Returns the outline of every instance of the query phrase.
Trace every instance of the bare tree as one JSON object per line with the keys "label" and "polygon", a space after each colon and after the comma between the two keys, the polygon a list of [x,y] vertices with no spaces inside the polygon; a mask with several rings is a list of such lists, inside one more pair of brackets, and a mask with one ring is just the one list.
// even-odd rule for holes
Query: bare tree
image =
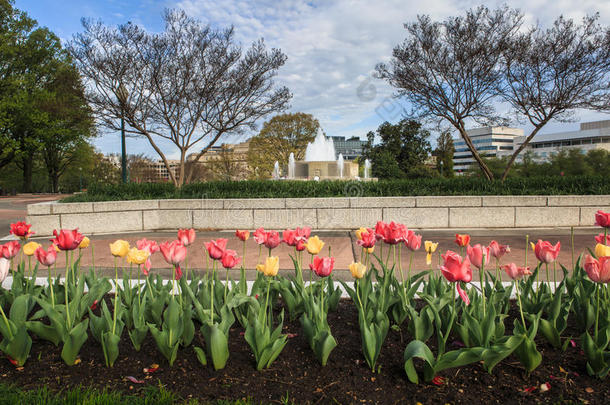
{"label": "bare tree", "polygon": [[[184,11],[165,11],[165,31],[158,34],[149,33],[130,22],[111,29],[101,23],[83,20],[84,32],[75,36],[68,48],[89,86],[88,99],[100,122],[114,130],[120,130],[120,118],[124,117],[129,133],[146,137],[166,166],[173,182],[179,186],[192,179],[193,171],[187,169],[196,165],[186,165],[186,157],[196,148],[195,163],[225,134],[238,132],[253,126],[260,117],[285,109],[291,96],[287,88],[273,86],[278,69],[286,62],[286,56],[278,49],[267,50],[261,39],[245,51],[235,42],[233,29],[215,30],[186,15]],[[173,174],[164,152],[158,143],[161,138],[171,141],[180,151],[180,162],[178,176]]]}
{"label": "bare tree", "polygon": [[493,175],[477,151],[466,131],[466,124],[469,119],[479,123],[502,122],[495,112],[492,101],[499,95],[502,75],[501,62],[503,52],[522,24],[522,14],[506,7],[491,11],[484,6],[466,12],[465,16],[449,18],[441,22],[432,21],[429,16],[418,16],[417,21],[404,25],[408,35],[403,43],[394,48],[393,57],[389,64],[379,63],[376,68],[379,77],[386,79],[390,84],[398,89],[398,96],[404,96],[411,104],[410,118],[423,121],[434,121],[439,124],[444,120],[457,129],[487,178],[492,179]]}
{"label": "bare tree", "polygon": [[506,86],[501,96],[509,103],[517,115],[526,119],[534,127],[523,143],[512,153],[501,179],[505,179],[518,156],[544,125],[553,120],[564,122],[570,121],[576,108],[603,108],[610,96],[610,30],[602,28],[597,22],[598,15],[585,17],[581,25],[576,25],[573,21],[559,17],[549,29],[535,27],[526,32],[518,35],[504,53],[504,82]]}

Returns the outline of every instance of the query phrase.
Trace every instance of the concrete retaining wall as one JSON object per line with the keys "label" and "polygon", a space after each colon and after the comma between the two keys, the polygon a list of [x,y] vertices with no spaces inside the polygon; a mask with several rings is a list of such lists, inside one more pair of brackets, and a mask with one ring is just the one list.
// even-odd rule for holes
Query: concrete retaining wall
{"label": "concrete retaining wall", "polygon": [[261,226],[271,229],[282,229],[308,225],[314,229],[352,229],[362,226],[372,226],[379,220],[401,222],[412,228],[430,229],[439,228],[471,229],[475,228],[566,227],[584,227],[593,225],[596,210],[610,211],[610,195],[600,196],[487,196],[387,197],[313,198],[226,199],[184,200],[151,200],[81,203],[43,203],[28,205],[27,218],[39,236],[50,235],[54,229],[78,227],[82,232],[90,234],[135,231],[173,230],[183,228],[231,230],[236,229],[253,229]]}

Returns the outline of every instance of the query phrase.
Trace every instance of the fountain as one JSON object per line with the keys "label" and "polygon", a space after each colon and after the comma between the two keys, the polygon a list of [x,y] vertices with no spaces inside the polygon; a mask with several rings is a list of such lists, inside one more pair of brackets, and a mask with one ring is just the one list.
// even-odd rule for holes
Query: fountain
{"label": "fountain", "polygon": [[330,138],[326,138],[322,131],[319,130],[313,142],[309,143],[307,146],[305,154],[305,161],[308,162],[331,161],[335,161],[336,159],[334,144],[333,140]]}
{"label": "fountain", "polygon": [[279,167],[279,162],[277,161],[275,161],[274,166],[272,177],[274,180],[278,180],[280,178]]}
{"label": "fountain", "polygon": [[337,162],[337,166],[339,174],[339,178],[343,178],[344,164],[344,159],[342,154],[340,152]]}
{"label": "fountain", "polygon": [[368,179],[370,178],[370,174],[371,164],[369,160],[370,159],[365,159],[364,166],[364,179]]}
{"label": "fountain", "polygon": [[295,162],[294,153],[291,152],[289,156],[288,169],[288,179],[294,179],[295,177]]}

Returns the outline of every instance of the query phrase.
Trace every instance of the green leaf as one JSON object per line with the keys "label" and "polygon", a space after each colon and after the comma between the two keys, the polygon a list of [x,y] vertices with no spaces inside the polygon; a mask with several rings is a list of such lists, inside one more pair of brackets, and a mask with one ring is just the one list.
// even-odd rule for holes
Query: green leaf
{"label": "green leaf", "polygon": [[404,352],[403,358],[405,363],[404,368],[410,382],[417,384],[419,380],[413,361],[414,358],[419,358],[423,360],[432,368],[434,368],[435,359],[433,354],[429,348],[424,342],[417,340],[412,340],[407,346]]}
{"label": "green leaf", "polygon": [[201,364],[205,366],[207,365],[207,361],[206,357],[205,352],[201,347],[195,346],[194,345],[193,349],[195,352],[198,360]]}

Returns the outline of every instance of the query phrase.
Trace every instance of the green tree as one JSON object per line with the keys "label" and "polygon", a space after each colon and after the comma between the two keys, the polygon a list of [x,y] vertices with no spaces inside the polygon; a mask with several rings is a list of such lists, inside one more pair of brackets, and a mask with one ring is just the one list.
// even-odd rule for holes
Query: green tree
{"label": "green tree", "polygon": [[258,168],[255,175],[260,178],[270,178],[274,164],[277,160],[281,167],[287,167],[290,153],[294,153],[295,160],[303,160],[308,143],[313,141],[317,133],[321,128],[319,122],[310,114],[298,112],[276,115],[264,124],[259,134],[251,138],[247,157],[248,165],[252,168]]}
{"label": "green tree", "polygon": [[[367,133],[367,141],[363,149],[363,158],[371,160],[373,176],[384,179],[407,177],[416,177],[427,171],[422,171],[421,167],[431,151],[429,139],[430,134],[428,130],[423,129],[421,124],[416,121],[404,119],[396,124],[391,124],[387,122],[382,123],[376,131]],[[381,141],[376,143],[377,139]]]}
{"label": "green tree", "polygon": [[436,159],[437,169],[441,176],[449,177],[453,177],[454,173],[453,168],[453,159],[455,150],[453,140],[450,133],[447,131],[442,131],[437,140],[437,146],[434,152]]}

